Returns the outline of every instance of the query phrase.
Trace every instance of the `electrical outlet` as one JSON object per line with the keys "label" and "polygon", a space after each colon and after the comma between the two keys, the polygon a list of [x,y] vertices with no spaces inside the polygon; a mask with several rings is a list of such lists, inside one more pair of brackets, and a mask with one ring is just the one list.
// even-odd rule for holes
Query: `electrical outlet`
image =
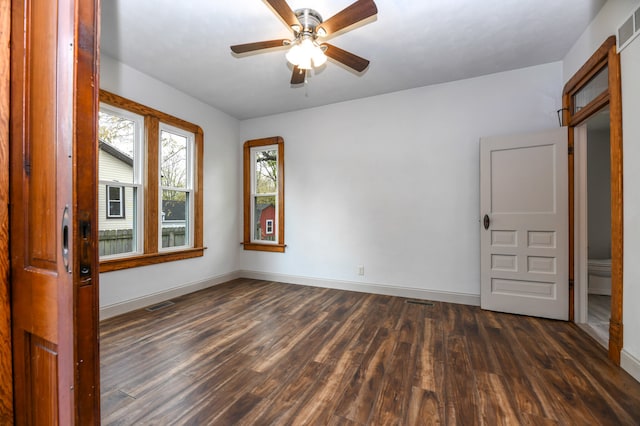
{"label": "electrical outlet", "polygon": [[359,275],[363,276],[364,274],[364,267],[363,265],[359,265],[358,268],[358,275]]}

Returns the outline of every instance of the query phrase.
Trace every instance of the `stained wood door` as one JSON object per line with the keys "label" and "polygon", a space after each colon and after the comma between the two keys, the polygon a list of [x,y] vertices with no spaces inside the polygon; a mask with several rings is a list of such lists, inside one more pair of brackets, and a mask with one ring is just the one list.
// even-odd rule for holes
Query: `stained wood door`
{"label": "stained wood door", "polygon": [[95,251],[95,189],[97,85],[96,1],[56,0],[38,1],[24,0],[11,3],[11,87],[10,232],[15,424],[52,425],[99,424],[97,321],[97,273]]}
{"label": "stained wood door", "polygon": [[481,197],[481,307],[484,309],[564,320],[568,320],[568,219],[567,128],[560,128],[552,131],[520,135],[482,138],[480,143]]}

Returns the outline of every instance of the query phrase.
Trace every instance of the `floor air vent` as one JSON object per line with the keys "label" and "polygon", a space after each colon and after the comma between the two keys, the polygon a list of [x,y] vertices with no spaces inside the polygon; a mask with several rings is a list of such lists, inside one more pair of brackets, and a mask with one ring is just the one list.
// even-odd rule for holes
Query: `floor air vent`
{"label": "floor air vent", "polygon": [[145,308],[146,311],[152,312],[171,306],[175,304],[174,302],[170,301],[166,301],[159,303]]}
{"label": "floor air vent", "polygon": [[427,306],[434,306],[434,303],[429,301],[415,300],[406,300],[405,303],[412,304],[422,305]]}

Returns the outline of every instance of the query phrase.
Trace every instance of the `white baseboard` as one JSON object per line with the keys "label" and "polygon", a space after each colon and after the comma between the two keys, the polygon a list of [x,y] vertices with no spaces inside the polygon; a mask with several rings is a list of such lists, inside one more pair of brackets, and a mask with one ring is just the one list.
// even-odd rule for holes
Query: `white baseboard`
{"label": "white baseboard", "polygon": [[190,293],[220,284],[239,278],[246,278],[326,288],[402,297],[478,306],[480,305],[480,296],[471,294],[437,291],[395,286],[347,281],[313,278],[274,273],[240,270],[205,280],[183,285],[167,290],[118,303],[102,307],[99,312],[100,320],[106,319]]}
{"label": "white baseboard", "polygon": [[387,285],[314,278],[256,271],[242,270],[238,272],[239,277],[311,286],[385,295],[453,303],[476,306],[480,306],[480,296],[472,294],[448,292],[402,287]]}
{"label": "white baseboard", "polygon": [[200,281],[186,284],[156,293],[118,303],[106,306],[100,308],[99,314],[100,320],[106,319],[167,300],[227,282],[241,277],[238,271]]}
{"label": "white baseboard", "polygon": [[621,352],[621,367],[628,373],[637,381],[640,382],[640,360],[630,354],[624,349]]}

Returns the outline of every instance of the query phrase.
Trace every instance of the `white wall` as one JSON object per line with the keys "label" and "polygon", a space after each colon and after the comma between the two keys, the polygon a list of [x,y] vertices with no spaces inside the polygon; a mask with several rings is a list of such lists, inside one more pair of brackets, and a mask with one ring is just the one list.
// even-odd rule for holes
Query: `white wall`
{"label": "white wall", "polygon": [[[534,131],[558,126],[556,111],[561,107],[561,63],[552,63],[473,79],[415,89],[290,113],[243,121],[241,125],[241,145],[245,140],[279,135],[285,140],[286,254],[240,251],[240,267],[245,270],[294,277],[293,282],[308,278],[350,284],[379,285],[378,289],[399,288],[479,296],[479,137],[488,135]],[[357,276],[357,265],[364,265],[365,276]]]}
{"label": "white wall", "polygon": [[[637,307],[640,297],[640,265],[637,260],[640,256],[640,236],[637,231],[640,227],[640,195],[636,184],[640,181],[640,169],[637,165],[640,161],[640,124],[638,120],[640,113],[640,39],[637,38],[621,52],[621,64],[623,112],[624,192],[624,283],[623,306],[624,346],[622,354],[622,366],[640,381],[640,311]],[[609,0],[597,16],[564,59],[564,78],[565,82],[571,77],[604,41],[609,35],[616,34],[617,29],[640,4],[640,0]]]}
{"label": "white wall", "polygon": [[207,248],[203,257],[181,261],[100,274],[100,308],[107,308],[154,294],[163,293],[188,285],[219,279],[226,279],[237,270],[236,259],[239,241],[236,230],[240,221],[241,214],[237,201],[237,195],[241,188],[237,170],[242,161],[236,145],[239,137],[239,121],[207,105],[108,57],[101,56],[101,88],[198,125],[204,130],[204,244]]}
{"label": "white wall", "polygon": [[563,60],[563,82],[567,82],[595,51],[608,37],[617,33],[617,29],[629,16],[631,11],[640,4],[640,0],[608,0],[596,17],[570,50]]}
{"label": "white wall", "polygon": [[634,377],[640,381],[640,310],[637,306],[640,302],[640,245],[640,194],[637,187],[640,180],[640,125],[638,118],[640,114],[640,59],[640,38],[636,38],[621,54],[623,97],[623,106],[624,198],[624,300],[623,313],[624,335],[624,350],[627,358],[634,357],[622,366],[628,365],[627,370],[635,366]]}

